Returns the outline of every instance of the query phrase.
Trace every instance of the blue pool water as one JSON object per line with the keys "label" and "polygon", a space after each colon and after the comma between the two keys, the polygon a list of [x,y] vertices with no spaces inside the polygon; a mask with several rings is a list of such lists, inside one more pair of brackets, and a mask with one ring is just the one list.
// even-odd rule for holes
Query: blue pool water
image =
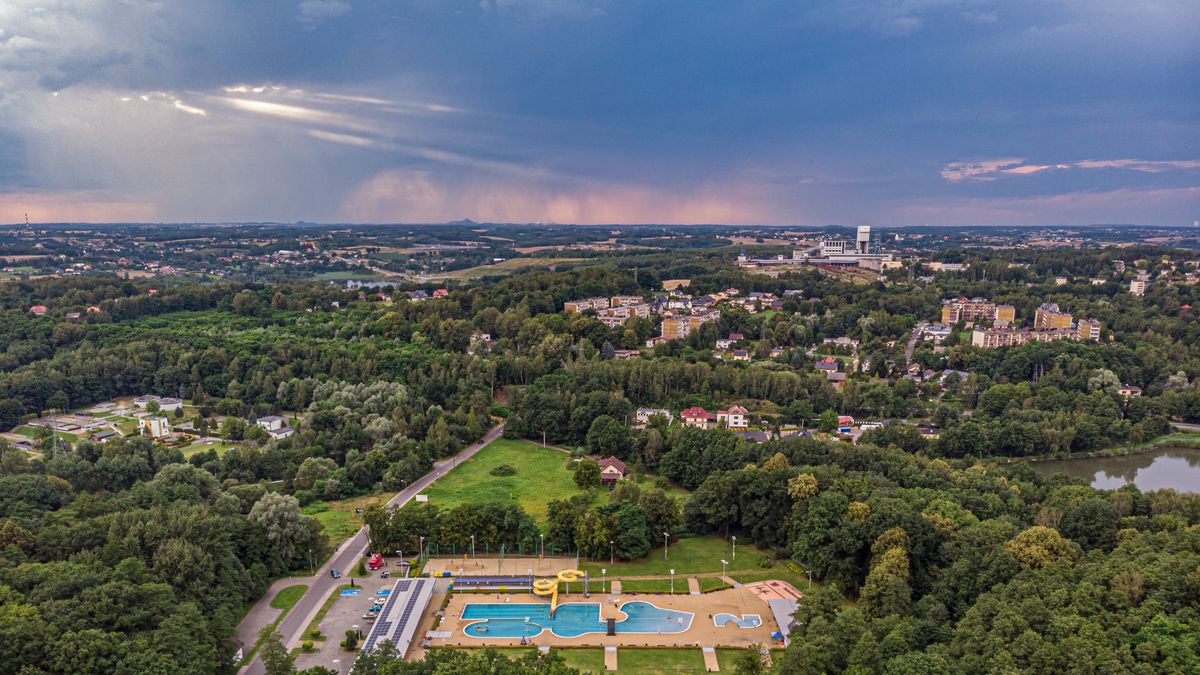
{"label": "blue pool water", "polygon": [[761,625],[761,619],[759,615],[753,614],[748,614],[740,616],[733,614],[725,613],[721,613],[713,616],[714,624],[718,627],[724,627],[727,623],[732,622],[739,628],[755,628]]}
{"label": "blue pool water", "polygon": [[[547,629],[557,636],[567,638],[593,633],[605,633],[607,629],[605,622],[601,620],[599,603],[567,603],[559,605],[553,617],[549,616],[549,604],[502,604],[472,603],[465,606],[462,616],[463,621],[473,621],[464,628],[464,632],[471,637],[519,638],[523,636],[532,637]],[[614,624],[617,634],[644,633],[672,634],[684,632],[690,627],[694,614],[687,612],[662,609],[648,602],[635,601],[624,603],[620,608],[626,615],[625,619]]]}

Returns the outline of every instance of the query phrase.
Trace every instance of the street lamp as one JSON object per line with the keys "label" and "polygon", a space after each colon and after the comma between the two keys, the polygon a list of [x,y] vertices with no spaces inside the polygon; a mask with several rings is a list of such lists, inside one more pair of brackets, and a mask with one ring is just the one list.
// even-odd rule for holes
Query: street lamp
{"label": "street lamp", "polygon": [[614,548],[614,541],[610,539],[609,545],[610,543],[610,565],[615,565]]}
{"label": "street lamp", "polygon": [[722,577],[726,576],[726,570],[728,563],[729,562],[723,559],[720,561],[722,565]]}
{"label": "street lamp", "polygon": [[602,588],[606,589],[607,591],[606,578],[606,572],[607,572],[606,568],[602,568]]}
{"label": "street lamp", "polygon": [[735,534],[732,538],[732,559],[736,561],[736,546],[737,538]]}
{"label": "street lamp", "polygon": [[471,558],[474,559],[475,557],[475,535],[471,535]]}
{"label": "street lamp", "polygon": [[540,534],[540,548],[539,559],[544,558],[544,534]]}
{"label": "street lamp", "polygon": [[664,531],[663,533],[664,537],[664,559],[668,559],[669,537],[669,533]]}
{"label": "street lamp", "polygon": [[425,536],[420,536],[419,539],[420,540],[419,547],[420,548],[418,558],[418,566],[423,559],[425,549],[423,544]]}
{"label": "street lamp", "polygon": [[670,590],[670,594],[673,595],[673,581],[675,573],[675,569],[673,568],[671,569],[670,570],[671,579]]}

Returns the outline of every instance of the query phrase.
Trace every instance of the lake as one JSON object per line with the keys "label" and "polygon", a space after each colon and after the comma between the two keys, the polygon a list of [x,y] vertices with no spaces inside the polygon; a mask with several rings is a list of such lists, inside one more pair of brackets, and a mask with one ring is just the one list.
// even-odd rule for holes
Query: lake
{"label": "lake", "polygon": [[1142,491],[1171,488],[1181,492],[1200,493],[1200,449],[1190,448],[1163,448],[1142,454],[1126,456],[1083,458],[1031,463],[1031,467],[1041,475],[1046,476],[1061,472],[1090,482],[1092,487],[1100,489],[1116,489],[1128,483],[1133,483]]}

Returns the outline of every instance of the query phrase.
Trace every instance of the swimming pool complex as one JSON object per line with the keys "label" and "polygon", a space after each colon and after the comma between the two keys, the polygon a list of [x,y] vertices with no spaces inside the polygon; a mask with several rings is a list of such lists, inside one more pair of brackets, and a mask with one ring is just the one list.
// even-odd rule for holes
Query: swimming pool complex
{"label": "swimming pool complex", "polygon": [[[600,603],[561,603],[551,618],[549,604],[523,603],[500,604],[472,603],[465,606],[461,619],[470,622],[463,630],[466,635],[477,638],[510,638],[533,637],[548,629],[557,637],[570,638],[592,633],[607,633],[607,624],[601,618]],[[675,610],[664,610],[648,602],[632,601],[619,606],[627,618],[615,623],[615,633],[620,634],[672,634],[685,632],[690,628],[694,613]]]}
{"label": "swimming pool complex", "polygon": [[756,614],[745,614],[740,616],[728,613],[721,613],[713,616],[714,625],[719,628],[724,627],[727,623],[732,622],[739,628],[756,628],[760,626],[762,622],[760,616]]}

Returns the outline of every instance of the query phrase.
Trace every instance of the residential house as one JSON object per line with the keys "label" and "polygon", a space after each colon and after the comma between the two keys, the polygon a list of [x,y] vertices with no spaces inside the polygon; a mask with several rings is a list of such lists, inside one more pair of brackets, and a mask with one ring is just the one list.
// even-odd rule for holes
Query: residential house
{"label": "residential house", "polygon": [[749,411],[743,407],[736,405],[724,410],[718,410],[715,415],[717,424],[728,429],[746,429],[749,425]]}
{"label": "residential house", "polygon": [[1131,385],[1123,385],[1118,389],[1118,393],[1125,398],[1129,398],[1140,397],[1142,394],[1142,389],[1139,387]]}
{"label": "residential house", "polygon": [[255,419],[255,424],[266,431],[273,438],[278,439],[285,438],[292,435],[295,431],[292,427],[288,426],[287,419],[281,416],[273,415]]}
{"label": "residential house", "polygon": [[707,411],[701,407],[692,407],[681,410],[680,418],[684,426],[706,429],[711,429],[715,426],[717,419],[716,415]]}
{"label": "residential house", "polygon": [[814,366],[817,370],[827,372],[825,373],[836,372],[839,368],[839,360],[833,357],[826,357],[816,362]]}
{"label": "residential house", "polygon": [[146,434],[155,439],[161,439],[171,434],[171,428],[168,419],[164,417],[155,416],[142,419],[142,428]]}
{"label": "residential house", "polygon": [[674,420],[671,412],[665,409],[649,408],[639,408],[636,412],[635,417],[637,425],[643,427],[647,425],[652,417],[658,415],[664,417],[669,423]]}
{"label": "residential house", "polygon": [[595,460],[600,467],[600,479],[602,485],[613,485],[629,474],[626,465],[614,456],[604,458],[599,458]]}
{"label": "residential house", "polygon": [[746,431],[738,431],[735,435],[742,439],[751,441],[757,443],[762,443],[772,439],[772,434],[768,431],[762,431],[756,430],[752,431],[748,430]]}
{"label": "residential house", "polygon": [[42,316],[46,314],[48,310],[47,306],[39,305],[35,305],[30,307],[28,311],[36,316]]}

